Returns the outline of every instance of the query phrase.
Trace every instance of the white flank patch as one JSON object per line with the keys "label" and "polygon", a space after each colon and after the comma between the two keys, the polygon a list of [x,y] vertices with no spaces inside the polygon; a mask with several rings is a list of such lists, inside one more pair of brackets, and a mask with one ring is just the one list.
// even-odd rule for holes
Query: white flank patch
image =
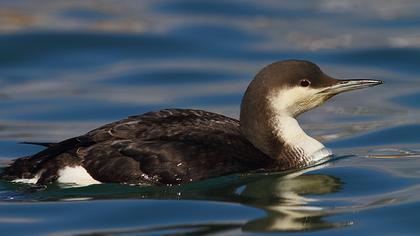
{"label": "white flank patch", "polygon": [[32,178],[30,179],[17,179],[10,181],[16,183],[32,184],[36,184],[38,181],[41,175],[39,173],[37,174]]}
{"label": "white flank patch", "polygon": [[58,172],[59,179],[58,177],[57,182],[67,184],[73,184],[81,186],[85,186],[93,184],[98,184],[102,183],[98,181],[93,178],[86,170],[86,169],[81,166],[76,166],[72,167],[68,166],[61,169]]}

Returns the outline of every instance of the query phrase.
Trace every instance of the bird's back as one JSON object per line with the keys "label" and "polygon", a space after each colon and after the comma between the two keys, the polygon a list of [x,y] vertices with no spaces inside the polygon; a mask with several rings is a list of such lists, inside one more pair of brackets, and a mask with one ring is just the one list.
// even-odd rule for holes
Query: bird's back
{"label": "bird's back", "polygon": [[83,167],[96,181],[138,184],[176,184],[234,173],[238,173],[263,168],[268,165],[269,158],[257,149],[241,134],[237,120],[218,114],[200,110],[182,109],[168,109],[135,116],[102,126],[84,135],[55,144],[32,156],[19,159],[2,173],[2,178],[10,180],[24,178],[33,178],[37,173],[39,178],[38,183],[43,184],[55,181],[60,178],[60,170],[67,166],[76,167]]}

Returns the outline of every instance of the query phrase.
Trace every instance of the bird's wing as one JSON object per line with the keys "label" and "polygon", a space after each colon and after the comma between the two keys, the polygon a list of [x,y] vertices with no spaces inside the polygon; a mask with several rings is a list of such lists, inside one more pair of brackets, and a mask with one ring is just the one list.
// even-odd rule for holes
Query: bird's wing
{"label": "bird's wing", "polygon": [[238,121],[218,114],[199,110],[169,109],[131,117],[102,126],[81,136],[62,141],[30,157],[19,159],[3,173],[3,178],[7,176],[30,176],[42,172],[40,183],[52,182],[58,178],[57,173],[59,169],[66,165],[82,165],[94,179],[103,182],[147,183],[155,184],[180,183],[258,168],[259,165],[265,164],[266,157],[241,135]]}

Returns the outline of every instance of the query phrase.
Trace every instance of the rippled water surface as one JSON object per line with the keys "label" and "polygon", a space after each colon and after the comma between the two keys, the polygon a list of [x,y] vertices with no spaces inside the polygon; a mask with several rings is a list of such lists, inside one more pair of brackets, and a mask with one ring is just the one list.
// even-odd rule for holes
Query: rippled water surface
{"label": "rippled water surface", "polygon": [[168,234],[195,235],[208,234],[215,235],[260,234],[264,233],[326,235],[418,235],[420,231],[420,96],[420,2],[413,0],[386,2],[377,0],[257,1],[188,0],[128,1],[39,1],[5,0],[0,2],[0,163],[5,166],[11,159],[40,151],[38,147],[18,143],[22,141],[56,141],[81,134],[105,123],[151,110],[172,107],[205,109],[237,118],[242,93],[253,76],[262,66],[277,60],[293,58],[312,60],[321,66],[326,73],[339,78],[368,78],[385,80],[384,86],[343,94],[299,118],[302,125],[309,133],[326,144],[341,158],[321,166],[291,174],[279,173],[264,175],[237,175],[172,187],[137,187],[107,184],[68,189],[62,186],[32,187],[19,184],[0,182],[0,235],[65,235],[82,234],[163,235]]}

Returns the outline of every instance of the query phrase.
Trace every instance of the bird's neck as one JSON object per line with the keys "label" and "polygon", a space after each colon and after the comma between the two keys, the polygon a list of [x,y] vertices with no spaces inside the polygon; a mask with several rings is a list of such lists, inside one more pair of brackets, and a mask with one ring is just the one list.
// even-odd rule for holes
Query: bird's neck
{"label": "bird's neck", "polygon": [[273,131],[274,136],[278,139],[280,143],[283,143],[283,147],[279,149],[276,155],[278,159],[285,158],[294,158],[302,164],[300,165],[310,165],[321,162],[328,157],[332,155],[332,152],[328,149],[321,143],[315,139],[306,134],[304,130],[300,126],[297,120],[291,116],[284,114],[279,114],[274,116],[271,123]]}
{"label": "bird's neck", "polygon": [[[295,169],[315,164],[327,159],[332,153],[321,143],[306,134],[300,126],[295,118],[300,113],[290,109],[290,96],[277,92],[270,92],[269,88],[257,80],[254,80],[248,88],[242,100],[240,118],[240,128],[243,135],[257,148],[265,154],[278,162],[278,167],[282,166],[286,169]],[[262,94],[270,94],[270,96],[262,96]]]}

